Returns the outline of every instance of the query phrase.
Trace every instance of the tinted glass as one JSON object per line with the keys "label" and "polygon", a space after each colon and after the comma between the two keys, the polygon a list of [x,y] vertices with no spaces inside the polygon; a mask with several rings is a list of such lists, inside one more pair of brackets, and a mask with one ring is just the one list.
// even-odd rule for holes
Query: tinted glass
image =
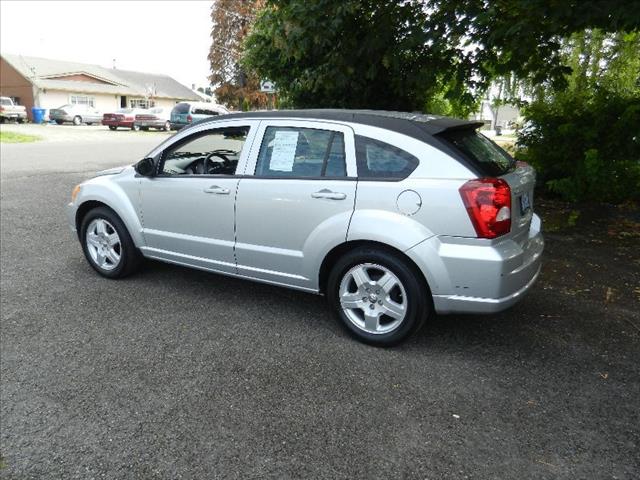
{"label": "tinted glass", "polygon": [[367,178],[401,179],[405,178],[413,172],[419,163],[418,159],[409,153],[394,146],[368,137],[356,136],[356,150],[358,170],[358,177]]}
{"label": "tinted glass", "polygon": [[249,131],[249,127],[234,127],[213,130],[203,134],[197,134],[191,137],[185,142],[171,148],[165,152],[163,156],[164,160],[161,172],[166,175],[195,175],[199,174],[216,175],[234,175],[243,146]]}
{"label": "tinted glass", "polygon": [[212,116],[217,115],[218,115],[218,112],[204,108],[196,108],[193,110],[193,114],[206,115]]}
{"label": "tinted glass", "polygon": [[181,114],[188,113],[189,111],[190,105],[186,103],[178,103],[173,109],[173,113],[177,114]]}
{"label": "tinted glass", "polygon": [[11,105],[11,103],[10,99],[7,98],[7,99],[4,98],[0,100],[0,104],[5,105]]}
{"label": "tinted glass", "polygon": [[343,133],[316,129],[288,127],[268,127],[263,138],[255,174],[259,176],[284,177],[341,177],[346,175]]}
{"label": "tinted glass", "polygon": [[439,135],[465,156],[465,158],[477,167],[483,174],[493,176],[501,175],[510,171],[515,167],[515,161],[506,152],[493,142],[483,135],[478,133],[474,130],[456,130],[443,133]]}

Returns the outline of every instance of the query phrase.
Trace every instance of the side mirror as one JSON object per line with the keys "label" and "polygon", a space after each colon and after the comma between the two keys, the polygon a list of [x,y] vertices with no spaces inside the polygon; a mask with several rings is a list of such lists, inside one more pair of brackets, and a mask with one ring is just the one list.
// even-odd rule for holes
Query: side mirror
{"label": "side mirror", "polygon": [[150,177],[155,176],[155,162],[153,158],[148,157],[139,161],[135,166],[135,170],[138,174],[143,176]]}

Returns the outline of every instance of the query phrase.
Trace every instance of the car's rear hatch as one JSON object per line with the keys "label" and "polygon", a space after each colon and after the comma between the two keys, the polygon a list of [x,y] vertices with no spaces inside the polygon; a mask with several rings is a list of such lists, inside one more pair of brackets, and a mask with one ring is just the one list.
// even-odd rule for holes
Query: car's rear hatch
{"label": "car's rear hatch", "polygon": [[504,180],[509,185],[511,192],[511,230],[506,236],[521,244],[526,242],[533,214],[533,197],[536,178],[534,169],[525,163],[517,162],[506,152],[493,141],[476,131],[477,124],[470,124],[462,128],[459,127],[445,130],[436,136],[443,141],[460,155],[462,161],[480,178],[498,178]]}
{"label": "car's rear hatch", "polygon": [[188,118],[190,110],[190,105],[186,103],[180,103],[175,106],[171,112],[170,118],[172,123],[185,124],[189,123]]}

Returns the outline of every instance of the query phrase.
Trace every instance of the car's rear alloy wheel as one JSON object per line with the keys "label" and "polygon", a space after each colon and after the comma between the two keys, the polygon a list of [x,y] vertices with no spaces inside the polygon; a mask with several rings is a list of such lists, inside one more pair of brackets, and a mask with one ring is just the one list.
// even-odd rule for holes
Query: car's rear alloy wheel
{"label": "car's rear alloy wheel", "polygon": [[139,131],[140,130],[140,126],[136,124],[133,124],[131,128],[131,130],[135,131]]}
{"label": "car's rear alloy wheel", "polygon": [[347,253],[336,262],[328,278],[326,290],[328,300],[344,327],[356,338],[366,343],[378,346],[391,346],[399,343],[422,326],[432,309],[429,290],[419,270],[406,258],[385,249],[369,248],[364,247]]}
{"label": "car's rear alloy wheel", "polygon": [[77,126],[81,124],[82,122],[82,118],[79,116],[75,116],[73,119],[73,124]]}
{"label": "car's rear alloy wheel", "polygon": [[112,278],[123,277],[134,271],[139,265],[141,257],[132,240],[126,228],[118,216],[110,209],[103,207],[98,207],[87,213],[82,222],[81,231],[81,240],[84,253],[91,266],[101,275]]}
{"label": "car's rear alloy wheel", "polygon": [[113,131],[115,131],[117,128],[117,126],[112,125],[108,127],[110,128],[109,129]]}
{"label": "car's rear alloy wheel", "polygon": [[171,131],[171,126],[170,122],[166,121],[168,122],[165,122],[164,126],[164,130],[168,132]]}
{"label": "car's rear alloy wheel", "polygon": [[370,334],[382,334],[390,332],[397,328],[405,318],[407,311],[407,296],[404,286],[397,276],[384,266],[370,263],[355,265],[345,274],[341,282],[339,293],[340,304],[345,315],[356,327]]}

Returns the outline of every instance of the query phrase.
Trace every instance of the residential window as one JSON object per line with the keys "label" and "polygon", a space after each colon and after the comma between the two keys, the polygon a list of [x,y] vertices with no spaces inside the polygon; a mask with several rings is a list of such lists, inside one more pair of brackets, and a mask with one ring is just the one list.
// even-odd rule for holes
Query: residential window
{"label": "residential window", "polygon": [[95,107],[95,99],[94,97],[79,95],[71,95],[70,99],[70,103],[73,105],[85,105],[93,107]]}
{"label": "residential window", "polygon": [[279,177],[346,177],[344,138],[342,132],[305,128],[283,127],[268,127],[264,135],[256,168],[256,176]]}
{"label": "residential window", "polygon": [[141,98],[139,99],[131,99],[129,100],[130,104],[130,108],[146,109],[150,108],[155,107],[155,101],[150,99],[145,99]]}
{"label": "residential window", "polygon": [[389,144],[370,138],[356,135],[355,141],[356,147],[356,155],[358,171],[358,177],[363,178],[381,178],[398,180],[405,178],[415,170],[419,163],[417,158],[405,151]]}

